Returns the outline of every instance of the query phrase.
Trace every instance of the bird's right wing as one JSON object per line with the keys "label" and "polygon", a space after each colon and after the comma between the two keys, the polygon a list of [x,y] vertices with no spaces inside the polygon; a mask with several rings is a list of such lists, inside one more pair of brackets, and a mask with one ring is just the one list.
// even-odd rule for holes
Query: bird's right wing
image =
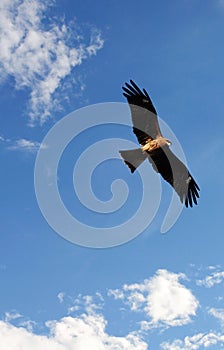
{"label": "bird's right wing", "polygon": [[182,161],[170,150],[168,146],[163,146],[151,152],[148,158],[153,167],[156,172],[160,173],[163,178],[172,186],[179,196],[182,203],[184,202],[186,207],[190,206],[191,208],[193,204],[197,204],[197,198],[199,198],[199,192],[200,190],[197,184]]}
{"label": "bird's right wing", "polygon": [[137,138],[139,143],[143,146],[150,140],[154,139],[162,136],[158,121],[156,110],[146,90],[141,91],[139,87],[131,80],[130,81],[131,84],[125,83],[126,86],[122,88],[124,92],[123,95],[127,98],[131,111],[132,118],[133,124],[133,131]]}

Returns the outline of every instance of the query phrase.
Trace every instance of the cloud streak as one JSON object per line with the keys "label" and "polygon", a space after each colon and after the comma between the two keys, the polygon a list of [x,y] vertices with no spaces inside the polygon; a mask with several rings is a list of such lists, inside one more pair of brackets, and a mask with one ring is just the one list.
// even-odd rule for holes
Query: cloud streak
{"label": "cloud streak", "polygon": [[16,89],[28,89],[30,94],[29,105],[29,111],[30,125],[34,125],[38,121],[41,125],[50,117],[51,112],[60,108],[60,90],[65,78],[71,74],[74,68],[79,66],[84,60],[96,54],[103,46],[103,40],[99,31],[94,29],[88,34],[88,38],[84,38],[75,31],[75,26],[71,24],[60,23],[50,20],[48,24],[43,24],[43,19],[46,19],[45,14],[51,1],[42,2],[41,0],[2,0],[0,6],[0,29],[1,33],[0,44],[0,67],[1,83],[4,83],[11,76],[14,80]]}

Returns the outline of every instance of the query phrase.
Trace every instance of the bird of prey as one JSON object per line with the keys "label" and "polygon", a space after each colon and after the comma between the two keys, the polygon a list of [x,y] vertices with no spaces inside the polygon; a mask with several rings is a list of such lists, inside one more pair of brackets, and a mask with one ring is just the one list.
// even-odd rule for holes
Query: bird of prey
{"label": "bird of prey", "polygon": [[140,164],[146,159],[151,163],[155,171],[161,175],[174,189],[178,195],[181,202],[185,204],[186,207],[195,205],[199,196],[199,187],[186,167],[181,160],[176,157],[169,147],[171,143],[168,139],[164,138],[161,132],[158,121],[156,110],[145,88],[141,91],[139,87],[130,79],[130,83],[125,83],[125,87],[122,87],[124,96],[126,97],[130,107],[133,125],[133,131],[137,138],[141,148],[132,150],[120,151],[120,153],[124,161],[133,173]]}

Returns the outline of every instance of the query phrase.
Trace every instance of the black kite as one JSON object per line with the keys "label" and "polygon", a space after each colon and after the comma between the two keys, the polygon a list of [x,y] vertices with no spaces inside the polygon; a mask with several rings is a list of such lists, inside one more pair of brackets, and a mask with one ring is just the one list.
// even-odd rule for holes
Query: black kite
{"label": "black kite", "polygon": [[123,95],[127,98],[131,111],[133,126],[133,131],[137,138],[141,148],[125,151],[120,151],[120,153],[125,162],[133,173],[140,164],[147,158],[152,165],[155,171],[161,175],[174,189],[178,195],[181,201],[187,207],[197,203],[197,198],[199,198],[199,192],[200,190],[197,184],[182,161],[178,159],[170,149],[171,142],[167,139],[163,137],[159,125],[156,110],[146,90],[141,91],[137,85],[130,79],[131,84],[125,83],[126,87],[121,87],[124,91]]}

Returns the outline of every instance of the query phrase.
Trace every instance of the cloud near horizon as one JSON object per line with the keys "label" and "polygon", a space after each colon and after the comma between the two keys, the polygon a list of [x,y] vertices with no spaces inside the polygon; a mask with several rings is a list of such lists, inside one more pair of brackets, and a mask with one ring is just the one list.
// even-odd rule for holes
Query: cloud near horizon
{"label": "cloud near horizon", "polygon": [[63,89],[63,85],[64,79],[73,73],[73,69],[81,64],[86,59],[96,54],[102,48],[104,43],[99,30],[93,28],[85,35],[78,34],[75,22],[67,25],[63,22],[50,19],[48,25],[43,23],[44,19],[46,23],[46,12],[52,1],[30,0],[2,0],[0,6],[0,29],[1,33],[0,42],[0,83],[4,84],[9,77],[13,77],[16,90],[27,89],[30,94],[28,111],[29,119],[29,124],[33,125],[38,122],[42,125],[50,116],[51,112],[60,108],[61,99],[55,94]]}
{"label": "cloud near horizon", "polygon": [[[159,335],[163,334],[163,340],[160,340],[159,348],[165,350],[188,350],[207,349],[214,346],[224,346],[223,326],[224,322],[224,308],[216,308],[217,300],[213,299],[213,307],[206,305],[198,311],[199,301],[185,284],[190,282],[184,273],[176,273],[163,269],[159,269],[149,278],[137,283],[125,284],[120,288],[107,290],[103,293],[98,291],[93,295],[80,295],[71,296],[62,291],[57,294],[58,303],[66,308],[66,315],[56,320],[47,320],[43,326],[29,319],[16,310],[5,312],[0,323],[0,343],[4,345],[4,349],[23,350],[37,349],[60,350],[145,350],[151,349],[150,336],[157,331]],[[117,301],[123,303],[121,308],[127,317],[133,319],[134,313],[137,317],[134,328],[126,329],[123,333],[113,334],[110,327],[111,318],[107,315],[107,306],[117,308],[118,314],[120,306]],[[201,316],[213,323],[213,327],[194,332],[194,329],[198,329],[198,320]],[[180,333],[184,336],[170,339],[168,328],[184,326]],[[206,285],[202,284],[204,291],[208,291]],[[195,287],[196,278],[190,283]],[[186,326],[192,322],[192,326]],[[121,323],[126,321],[121,319]],[[208,328],[205,324],[203,328]],[[161,334],[161,326],[163,331]]]}
{"label": "cloud near horizon", "polygon": [[105,330],[107,323],[103,316],[95,313],[90,314],[83,314],[79,317],[74,317],[68,316],[56,321],[49,321],[45,323],[49,331],[47,335],[43,335],[35,334],[32,330],[25,327],[13,325],[5,321],[0,321],[0,342],[4,347],[4,349],[22,350],[28,350],[32,349],[39,350],[45,349],[50,350],[116,350],[147,350],[148,348],[147,344],[142,340],[137,335],[130,333],[123,337],[108,335]]}

